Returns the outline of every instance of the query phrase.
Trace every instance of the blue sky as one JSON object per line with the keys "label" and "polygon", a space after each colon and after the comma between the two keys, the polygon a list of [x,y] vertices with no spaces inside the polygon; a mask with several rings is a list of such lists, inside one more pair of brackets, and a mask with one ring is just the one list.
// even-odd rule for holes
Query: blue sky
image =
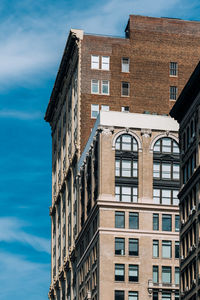
{"label": "blue sky", "polygon": [[200,21],[200,2],[191,0],[112,0],[108,1],[76,0],[39,0],[1,0],[0,6],[0,127],[1,144],[0,149],[0,279],[1,284],[0,295],[0,300],[18,299],[23,300],[46,300],[50,281],[50,228],[49,207],[51,203],[51,149],[50,128],[43,119],[68,34],[70,28],[81,28],[86,32],[107,34],[123,36],[129,14],[138,14],[152,16],[167,16]]}

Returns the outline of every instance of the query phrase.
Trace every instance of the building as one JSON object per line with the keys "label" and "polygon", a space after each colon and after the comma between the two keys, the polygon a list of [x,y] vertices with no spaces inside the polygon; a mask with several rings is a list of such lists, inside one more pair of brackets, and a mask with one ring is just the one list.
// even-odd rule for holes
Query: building
{"label": "building", "polygon": [[199,173],[200,169],[199,164],[199,127],[200,122],[199,118],[200,106],[200,86],[199,82],[200,74],[200,63],[199,63],[180,95],[178,100],[170,113],[180,124],[180,128],[179,132],[181,153],[181,187],[179,195],[180,203],[181,228],[180,235],[180,241],[181,245],[180,249],[181,257],[180,263],[181,279],[181,299],[193,300],[200,299],[200,290],[199,286],[200,280],[200,262],[199,247],[200,243],[199,230],[199,203],[200,191],[199,183],[200,177]]}
{"label": "building", "polygon": [[[167,114],[175,102],[179,92],[183,87],[199,58],[200,50],[200,22],[195,22],[162,18],[151,18],[131,15],[125,31],[125,38],[118,38],[86,34],[81,30],[71,30],[67,42],[46,113],[45,120],[50,123],[52,134],[52,205],[50,209],[52,224],[52,262],[50,300],[56,295],[56,299],[65,299],[66,294],[68,299],[79,299],[76,274],[78,269],[77,260],[77,251],[82,234],[84,225],[87,220],[87,210],[91,210],[92,202],[82,216],[79,211],[80,205],[76,187],[80,179],[78,165],[82,154],[88,141],[91,131],[95,124],[99,111],[118,111],[146,114]],[[138,184],[139,179],[134,178],[134,187],[133,191],[140,198],[150,197],[150,188],[142,190]],[[147,166],[140,174],[142,180],[147,177],[143,173],[150,171]],[[97,200],[100,195],[97,186],[94,193]],[[129,114],[119,114],[124,118],[128,118]],[[172,210],[174,214],[177,208],[173,205]],[[151,281],[148,288],[152,287]],[[175,179],[175,187],[178,188]],[[122,190],[117,189],[116,193]],[[86,184],[85,180],[82,185]]]}

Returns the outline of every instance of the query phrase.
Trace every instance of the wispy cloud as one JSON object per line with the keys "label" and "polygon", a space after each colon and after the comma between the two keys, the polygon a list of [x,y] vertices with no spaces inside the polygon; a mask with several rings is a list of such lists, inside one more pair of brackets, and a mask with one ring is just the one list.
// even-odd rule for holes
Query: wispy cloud
{"label": "wispy cloud", "polygon": [[47,239],[30,234],[29,234],[24,231],[25,223],[21,221],[16,218],[6,217],[2,218],[0,218],[0,229],[1,227],[0,234],[0,241],[9,242],[17,242],[21,243],[26,244],[32,247],[36,250],[38,251],[42,251],[47,253],[50,254],[50,241]]}
{"label": "wispy cloud", "polygon": [[30,120],[41,119],[43,116],[44,115],[40,112],[28,112],[13,110],[9,110],[3,109],[5,110],[0,110],[0,118],[10,118],[22,120]]}

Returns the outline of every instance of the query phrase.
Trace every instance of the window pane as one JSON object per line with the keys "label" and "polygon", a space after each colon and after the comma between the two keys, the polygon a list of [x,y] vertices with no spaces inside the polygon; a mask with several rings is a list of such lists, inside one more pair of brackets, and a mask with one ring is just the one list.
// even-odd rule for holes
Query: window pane
{"label": "window pane", "polygon": [[124,255],[125,253],[125,242],[124,238],[115,238],[115,254],[118,255]]}
{"label": "window pane", "polygon": [[139,227],[139,220],[138,213],[129,213],[129,228],[132,229],[138,229]]}
{"label": "window pane", "polygon": [[93,104],[91,106],[91,117],[93,118],[97,118],[97,117],[99,113],[99,105]]}
{"label": "window pane", "polygon": [[91,57],[91,68],[94,69],[99,69],[99,56],[93,55]]}
{"label": "window pane", "polygon": [[162,215],[162,230],[165,231],[170,231],[172,230],[171,219],[171,215]]}
{"label": "window pane", "polygon": [[156,178],[160,178],[160,163],[158,163],[154,162],[153,165],[153,177]]}
{"label": "window pane", "polygon": [[120,201],[120,188],[121,187],[117,186],[115,188],[115,196],[116,200]]}
{"label": "window pane", "polygon": [[158,283],[158,266],[153,266],[153,281],[154,283]]}
{"label": "window pane", "polygon": [[179,284],[179,268],[177,267],[175,267],[175,284]]}
{"label": "window pane", "polygon": [[120,176],[120,160],[116,160],[115,163],[115,176]]}
{"label": "window pane", "polygon": [[138,247],[139,249],[138,244],[138,239],[129,239],[129,255],[136,256],[138,256],[138,251],[139,253]]}
{"label": "window pane", "polygon": [[127,202],[131,202],[131,187],[121,187],[122,190],[121,201]]}
{"label": "window pane", "polygon": [[156,152],[160,152],[160,146],[161,144],[159,139],[155,144],[154,146],[154,150],[152,151]]}
{"label": "window pane", "polygon": [[138,176],[137,172],[138,174],[138,162],[137,161],[133,161],[133,177],[137,177]]}
{"label": "window pane", "polygon": [[153,203],[158,204],[160,204],[160,190],[158,189],[153,189]]}
{"label": "window pane", "polygon": [[173,164],[173,179],[175,180],[179,180],[180,174],[180,168],[179,164]]}
{"label": "window pane", "polygon": [[128,296],[128,300],[138,300],[138,292],[129,291]]}
{"label": "window pane", "polygon": [[179,258],[179,241],[175,241],[175,258]]}
{"label": "window pane", "polygon": [[175,218],[175,231],[178,232],[179,230],[179,222],[180,218],[179,215],[176,215]]}
{"label": "window pane", "polygon": [[138,282],[138,265],[129,265],[129,281],[134,282]]}
{"label": "window pane", "polygon": [[165,258],[171,258],[171,241],[162,241],[162,257]]}
{"label": "window pane", "polygon": [[124,291],[115,291],[115,300],[124,300]]}
{"label": "window pane", "polygon": [[108,95],[109,93],[109,81],[102,81],[102,88],[101,93],[104,94]]}
{"label": "window pane", "polygon": [[169,205],[171,204],[171,190],[162,190],[162,204]]}
{"label": "window pane", "polygon": [[171,300],[171,293],[166,292],[162,292],[162,300]]}
{"label": "window pane", "polygon": [[122,82],[122,95],[125,96],[129,96],[129,83],[127,82]]}
{"label": "window pane", "polygon": [[177,99],[177,95],[178,89],[176,86],[170,86],[170,100],[176,100]]}
{"label": "window pane", "polygon": [[124,264],[115,264],[115,280],[118,281],[124,281],[124,268],[125,270]]}
{"label": "window pane", "polygon": [[109,70],[109,63],[110,57],[108,56],[102,56],[102,69],[105,70]]}
{"label": "window pane", "polygon": [[109,106],[107,105],[101,105],[101,110],[104,111],[109,111]]}
{"label": "window pane", "polygon": [[129,135],[122,135],[122,150],[126,150],[130,151],[131,149],[131,136]]}
{"label": "window pane", "polygon": [[124,228],[125,220],[125,216],[124,212],[115,212],[115,227],[118,228]]}
{"label": "window pane", "polygon": [[120,150],[120,138],[121,137],[117,138],[115,145],[116,150]]}
{"label": "window pane", "polygon": [[162,282],[165,283],[171,283],[171,267],[162,267]]}
{"label": "window pane", "polygon": [[129,72],[129,58],[122,58],[122,72]]}
{"label": "window pane", "polygon": [[174,190],[173,191],[173,205],[179,205],[178,192],[180,191]]}
{"label": "window pane", "polygon": [[157,214],[153,214],[153,230],[159,230],[159,215]]}
{"label": "window pane", "polygon": [[131,177],[131,161],[126,160],[122,160],[122,176],[125,177]]}
{"label": "window pane", "polygon": [[159,241],[157,240],[153,240],[153,257],[159,257]]}
{"label": "window pane", "polygon": [[162,141],[162,152],[171,153],[171,139],[169,138],[163,138]]}
{"label": "window pane", "polygon": [[99,93],[99,81],[97,80],[92,80],[91,85],[92,83],[91,88],[91,92],[95,94]]}
{"label": "window pane", "polygon": [[170,179],[171,177],[171,165],[167,163],[162,163],[162,179]]}
{"label": "window pane", "polygon": [[132,187],[132,194],[133,192],[132,201],[134,202],[138,202],[138,188],[134,187],[133,189]]}
{"label": "window pane", "polygon": [[179,148],[178,144],[174,141],[173,142],[173,153],[176,154],[180,152],[179,149]]}
{"label": "window pane", "polygon": [[178,63],[176,62],[170,62],[170,75],[173,76],[177,76],[178,72]]}

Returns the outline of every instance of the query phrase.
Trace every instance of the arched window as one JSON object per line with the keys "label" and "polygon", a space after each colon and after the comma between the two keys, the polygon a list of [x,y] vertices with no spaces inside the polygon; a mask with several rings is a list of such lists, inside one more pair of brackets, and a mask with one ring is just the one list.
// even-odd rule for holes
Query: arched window
{"label": "arched window", "polygon": [[131,202],[138,202],[138,144],[136,140],[132,135],[128,134],[122,134],[117,138],[115,146],[116,151],[115,156],[115,196],[118,201]]}
{"label": "arched window", "polygon": [[179,147],[176,141],[169,137],[165,137],[158,140],[155,144],[153,150],[153,199],[154,203],[158,204],[171,205],[178,205],[178,200],[177,196],[179,188],[180,171],[179,156]]}

